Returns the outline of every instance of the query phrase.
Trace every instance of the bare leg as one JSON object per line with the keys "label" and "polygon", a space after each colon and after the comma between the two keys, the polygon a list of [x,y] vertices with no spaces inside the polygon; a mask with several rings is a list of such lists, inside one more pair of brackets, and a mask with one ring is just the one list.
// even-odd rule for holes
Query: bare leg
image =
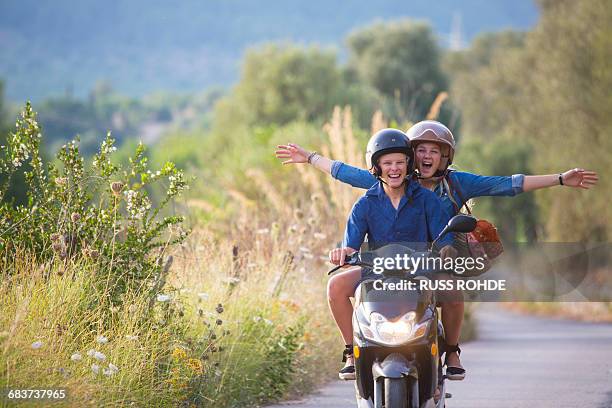
{"label": "bare leg", "polygon": [[345,345],[352,344],[353,340],[352,325],[352,317],[353,307],[351,303],[350,298],[354,293],[355,286],[361,277],[361,267],[356,267],[337,274],[329,280],[327,289],[328,297],[328,304],[332,315],[340,331]]}
{"label": "bare leg", "polygon": [[[457,291],[458,294],[452,293],[447,293],[452,297],[453,301],[442,302],[442,322],[444,326],[446,339],[447,344],[452,345],[458,344],[463,320],[464,310],[464,304],[463,300],[459,300],[462,292]],[[458,352],[452,352],[448,354],[448,366],[462,367],[459,357]]]}

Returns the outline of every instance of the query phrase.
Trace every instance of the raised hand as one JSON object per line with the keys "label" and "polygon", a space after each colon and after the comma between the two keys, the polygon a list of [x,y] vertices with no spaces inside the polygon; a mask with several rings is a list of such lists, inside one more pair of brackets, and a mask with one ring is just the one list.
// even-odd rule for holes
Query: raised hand
{"label": "raised hand", "polygon": [[289,159],[282,162],[282,164],[288,164],[307,163],[310,153],[297,144],[289,143],[285,145],[277,145],[278,150],[275,151],[276,157],[280,159]]}
{"label": "raised hand", "polygon": [[593,171],[589,171],[581,168],[577,168],[566,171],[562,175],[563,185],[576,188],[588,189],[593,186],[598,182],[598,177],[597,173]]}

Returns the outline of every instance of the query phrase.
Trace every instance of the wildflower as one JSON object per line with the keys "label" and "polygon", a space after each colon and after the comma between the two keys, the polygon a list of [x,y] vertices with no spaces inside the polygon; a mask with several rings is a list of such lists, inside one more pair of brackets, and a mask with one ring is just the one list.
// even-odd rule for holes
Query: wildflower
{"label": "wildflower", "polygon": [[267,234],[269,233],[269,229],[267,228],[264,228],[256,230],[256,234],[263,235]]}
{"label": "wildflower", "polygon": [[77,223],[81,218],[81,215],[75,212],[71,214],[71,219],[73,223]]}
{"label": "wildflower", "polygon": [[138,309],[138,308],[135,304],[131,304],[128,308],[128,312],[132,314],[136,312]]}
{"label": "wildflower", "polygon": [[108,343],[108,338],[104,336],[97,336],[96,338],[96,342],[100,344],[104,344]]}
{"label": "wildflower", "polygon": [[209,296],[207,293],[201,292],[197,294],[198,298],[201,300],[207,300]]}
{"label": "wildflower", "polygon": [[108,369],[104,369],[103,371],[104,375],[109,376],[110,376],[118,372],[119,370],[119,368],[113,364],[111,363],[109,363],[109,365]]}
{"label": "wildflower", "polygon": [[70,359],[73,361],[81,361],[82,359],[82,355],[79,353],[75,353],[71,355]]}
{"label": "wildflower", "polygon": [[104,354],[93,349],[89,349],[91,350],[88,350],[87,355],[92,358],[95,358],[96,360],[103,361],[107,358],[106,357]]}
{"label": "wildflower", "polygon": [[224,280],[224,282],[230,285],[230,286],[234,286],[240,282],[240,279],[236,277],[229,277]]}
{"label": "wildflower", "polygon": [[93,259],[97,259],[99,256],[99,251],[95,249],[91,249],[89,252],[89,256]]}
{"label": "wildflower", "polygon": [[298,225],[294,224],[289,227],[289,233],[291,233],[292,234],[297,232],[298,230]]}
{"label": "wildflower", "polygon": [[134,341],[138,339],[138,336],[136,335],[125,335],[125,337],[127,340]]}
{"label": "wildflower", "polygon": [[217,325],[222,325],[223,323],[222,319],[217,319],[216,322]]}
{"label": "wildflower", "polygon": [[258,322],[262,320],[263,319],[259,316],[254,316],[253,319],[253,321],[257,323]]}
{"label": "wildflower", "polygon": [[98,373],[99,375],[99,371],[100,367],[96,364],[92,364],[91,367],[93,373],[97,375]]}
{"label": "wildflower", "polygon": [[67,182],[67,178],[65,177],[56,177],[54,180],[57,185],[65,185]]}
{"label": "wildflower", "polygon": [[222,304],[220,302],[215,309],[216,312],[220,314],[223,313],[224,309]]}
{"label": "wildflower", "polygon": [[52,233],[50,236],[50,238],[52,242],[56,242],[60,240],[61,236],[59,233]]}
{"label": "wildflower", "polygon": [[122,190],[123,190],[124,184],[121,182],[115,181],[117,182],[112,182],[110,186],[111,188],[111,190],[114,196],[119,197]]}
{"label": "wildflower", "polygon": [[309,253],[311,252],[309,248],[305,247],[300,247],[299,250],[305,253]]}
{"label": "wildflower", "polygon": [[273,322],[272,321],[268,319],[264,319],[264,323],[267,325],[273,325]]}
{"label": "wildflower", "polygon": [[164,294],[158,294],[157,297],[157,301],[162,302],[167,302],[171,300],[171,296]]}
{"label": "wildflower", "polygon": [[186,365],[195,372],[200,373],[202,373],[203,369],[203,365],[201,361],[202,360],[191,358],[187,361]]}
{"label": "wildflower", "polygon": [[318,239],[319,240],[324,240],[326,238],[326,234],[320,233],[321,232],[317,232],[313,234],[314,238]]}
{"label": "wildflower", "polygon": [[37,350],[35,349],[40,349],[43,345],[42,341],[36,341],[32,343],[31,348]]}
{"label": "wildflower", "polygon": [[248,263],[247,266],[247,268],[251,268],[250,269],[258,267],[257,266],[257,264],[255,263]]}
{"label": "wildflower", "polygon": [[187,354],[185,350],[184,349],[179,347],[175,347],[172,354],[173,358],[178,359],[185,359],[187,358]]}

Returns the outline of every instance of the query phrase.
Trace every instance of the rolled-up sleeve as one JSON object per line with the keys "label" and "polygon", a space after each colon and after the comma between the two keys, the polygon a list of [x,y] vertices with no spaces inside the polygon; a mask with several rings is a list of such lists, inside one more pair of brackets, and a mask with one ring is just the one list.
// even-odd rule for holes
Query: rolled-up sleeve
{"label": "rolled-up sleeve", "polygon": [[331,172],[332,177],[352,186],[364,189],[368,189],[376,184],[377,180],[371,173],[366,170],[355,167],[339,161],[332,161]]}
{"label": "rolled-up sleeve", "polygon": [[453,172],[451,175],[454,189],[458,192],[462,200],[466,201],[471,198],[485,196],[513,196],[523,192],[524,175],[518,174],[511,176],[484,176],[462,172]]}
{"label": "rolled-up sleeve", "polygon": [[366,233],[368,232],[367,221],[367,202],[365,198],[360,198],[354,205],[348,218],[343,241],[343,247],[348,247],[359,250],[364,241]]}

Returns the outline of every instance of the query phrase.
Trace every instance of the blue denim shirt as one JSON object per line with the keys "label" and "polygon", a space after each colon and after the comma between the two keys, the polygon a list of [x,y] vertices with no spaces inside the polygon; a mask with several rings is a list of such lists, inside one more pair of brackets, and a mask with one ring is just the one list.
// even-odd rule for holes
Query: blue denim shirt
{"label": "blue denim shirt", "polygon": [[[406,188],[406,194],[401,199],[397,209],[394,208],[389,197],[385,193],[381,182],[378,182],[373,186],[354,204],[346,226],[343,246],[359,250],[367,235],[370,248],[376,248],[389,243],[397,242],[410,243],[415,249],[422,250],[427,249],[427,244],[435,239],[445,226],[448,219],[441,211],[440,202],[434,193],[422,187],[417,182],[411,181]],[[452,244],[453,239],[452,234],[447,234],[439,242],[439,248]]]}
{"label": "blue denim shirt", "polygon": [[[467,201],[472,198],[483,196],[513,196],[523,191],[524,174],[517,174],[510,176],[483,176],[465,172],[455,171],[451,171],[449,174],[453,191],[453,198],[460,208]],[[342,162],[334,161],[332,164],[331,173],[334,178],[358,188],[367,189],[377,183],[376,179],[371,173],[366,170],[348,165]],[[440,200],[441,208],[448,220],[457,213],[454,205],[441,183],[435,187],[434,192]]]}

